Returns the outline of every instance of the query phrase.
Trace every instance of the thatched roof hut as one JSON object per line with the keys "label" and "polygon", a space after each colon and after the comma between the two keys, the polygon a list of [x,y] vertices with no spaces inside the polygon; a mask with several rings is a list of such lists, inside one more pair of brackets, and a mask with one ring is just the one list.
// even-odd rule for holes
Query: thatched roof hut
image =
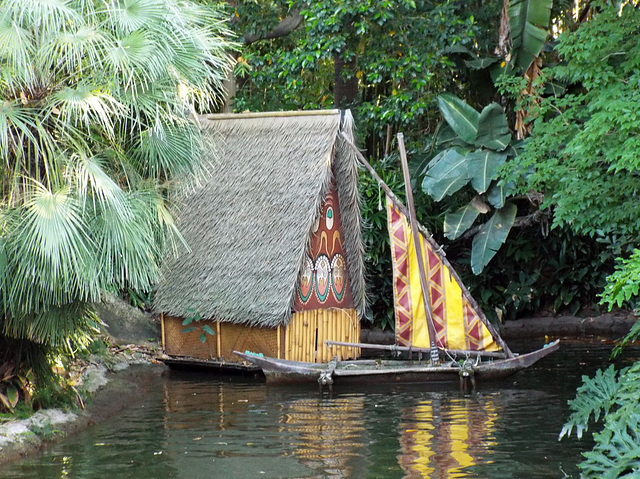
{"label": "thatched roof hut", "polygon": [[353,139],[353,120],[349,111],[325,111],[209,115],[201,119],[213,175],[209,181],[186,198],[177,215],[179,227],[190,249],[165,264],[163,281],[156,288],[154,310],[174,317],[186,317],[195,311],[204,318],[256,327],[273,327],[287,325],[295,308],[300,279],[308,262],[308,251],[322,214],[322,206],[331,189],[337,193],[342,225],[342,239],[352,308],[361,313],[365,307],[365,289],[357,159],[341,136],[342,132]]}

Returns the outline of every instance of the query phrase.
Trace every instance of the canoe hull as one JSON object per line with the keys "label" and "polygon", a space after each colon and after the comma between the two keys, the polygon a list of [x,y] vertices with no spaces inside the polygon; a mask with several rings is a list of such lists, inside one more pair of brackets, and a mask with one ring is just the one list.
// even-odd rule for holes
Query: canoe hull
{"label": "canoe hull", "polygon": [[[482,362],[465,371],[459,363],[453,362],[444,363],[439,366],[430,366],[427,362],[366,360],[343,361],[330,373],[334,384],[396,383],[459,382],[461,375],[465,372],[470,373],[474,380],[482,382],[502,379],[528,367],[559,348],[559,339],[538,350],[511,358]],[[321,363],[310,363],[277,359],[253,354],[234,351],[234,353],[246,361],[261,368],[269,384],[288,384],[317,383],[322,373],[327,371],[328,365]]]}

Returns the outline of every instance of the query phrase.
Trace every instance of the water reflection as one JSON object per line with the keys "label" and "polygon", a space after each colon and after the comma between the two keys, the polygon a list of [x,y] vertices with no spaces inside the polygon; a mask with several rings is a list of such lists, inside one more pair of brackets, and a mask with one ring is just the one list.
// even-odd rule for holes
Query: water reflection
{"label": "water reflection", "polygon": [[332,400],[302,399],[282,404],[282,423],[281,432],[294,435],[294,442],[290,445],[294,448],[293,454],[304,464],[313,470],[322,472],[323,477],[352,477],[358,464],[357,458],[362,456],[364,444],[363,437],[365,431],[363,414],[365,402],[363,396],[352,396]]}
{"label": "water reflection", "polygon": [[337,390],[334,397],[320,396],[316,389],[268,387],[261,383],[176,373],[158,379],[152,393],[111,419],[61,443],[57,443],[40,455],[4,467],[0,472],[2,478],[82,478],[133,477],[137,479],[184,478],[366,478],[370,479],[419,478],[483,478],[500,479],[516,477],[559,478],[567,474],[579,477],[575,464],[581,460],[581,452],[591,447],[589,441],[565,440],[558,444],[557,436],[567,415],[566,401],[573,396],[582,374],[590,374],[599,365],[607,362],[608,349],[567,349],[512,380],[465,395],[456,389],[434,391],[427,386],[398,386],[377,384],[360,390]]}
{"label": "water reflection", "polygon": [[403,421],[400,425],[402,452],[398,460],[409,478],[448,478],[467,477],[464,469],[482,462],[491,463],[485,457],[492,447],[496,445],[496,439],[494,435],[495,423],[500,407],[494,397],[482,397],[477,400],[466,398],[437,398],[427,401],[422,401],[414,407],[406,408],[402,411]]}

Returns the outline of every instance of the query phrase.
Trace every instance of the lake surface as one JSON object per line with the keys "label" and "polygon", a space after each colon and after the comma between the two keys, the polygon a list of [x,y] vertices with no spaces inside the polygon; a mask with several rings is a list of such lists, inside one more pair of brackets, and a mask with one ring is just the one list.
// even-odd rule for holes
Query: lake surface
{"label": "lake surface", "polygon": [[[563,344],[560,350],[529,369],[497,384],[481,386],[474,392],[464,394],[454,386],[436,390],[421,386],[387,386],[383,384],[357,389],[336,389],[332,396],[319,394],[316,388],[305,389],[268,386],[258,381],[174,371],[158,379],[154,391],[115,417],[51,447],[40,454],[0,468],[0,477],[7,478],[202,478],[464,478],[578,478],[576,465],[581,459],[581,452],[591,448],[590,440],[570,438],[558,442],[558,434],[568,416],[567,400],[573,397],[583,374],[590,374],[607,363],[611,346],[596,344]],[[618,365],[626,365],[639,356],[638,349],[629,349]]]}

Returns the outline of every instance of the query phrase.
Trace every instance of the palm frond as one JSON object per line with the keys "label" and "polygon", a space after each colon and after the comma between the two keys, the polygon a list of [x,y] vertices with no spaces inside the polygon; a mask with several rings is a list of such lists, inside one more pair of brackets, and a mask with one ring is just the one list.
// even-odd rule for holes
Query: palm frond
{"label": "palm frond", "polygon": [[39,129],[36,121],[34,121],[34,112],[28,109],[24,108],[18,100],[4,100],[0,106],[0,152],[2,159],[8,162],[10,157],[20,156],[25,148],[25,141],[29,142],[32,148],[38,151],[38,146],[39,142],[32,130],[38,130],[46,136],[46,130]]}
{"label": "palm frond", "polygon": [[52,307],[35,314],[11,316],[6,317],[2,325],[2,333],[12,338],[28,340],[72,355],[89,344],[92,334],[96,333],[99,320],[88,303],[75,302],[60,306]]}
{"label": "palm frond", "polygon": [[115,31],[129,34],[137,30],[148,28],[155,23],[162,23],[166,13],[163,2],[156,0],[112,0],[106,6],[106,23],[110,25]]}
{"label": "palm frond", "polygon": [[113,137],[113,121],[118,115],[127,113],[124,106],[108,93],[86,84],[79,84],[74,87],[66,87],[50,95],[50,103],[58,112],[59,120],[63,126],[68,125],[87,129],[92,125],[99,125],[108,136]]}
{"label": "palm frond", "polygon": [[127,217],[112,208],[105,209],[94,220],[91,225],[91,235],[94,239],[100,252],[99,262],[103,266],[100,272],[101,283],[104,287],[113,285],[119,289],[130,287],[137,290],[149,291],[157,279],[159,272],[158,263],[160,255],[159,245],[155,240],[152,227],[152,223],[157,223],[157,218],[146,202],[142,201],[138,194],[128,196],[133,214]]}
{"label": "palm frond", "polygon": [[5,64],[8,68],[8,72],[13,78],[11,83],[19,82],[30,83],[33,79],[33,73],[31,65],[31,61],[35,48],[33,36],[32,32],[18,24],[9,14],[5,6],[0,12],[0,64]]}
{"label": "palm frond", "polygon": [[198,131],[192,124],[176,125],[163,125],[159,120],[154,127],[142,132],[131,153],[132,162],[149,177],[162,179],[185,175],[194,175],[197,171],[198,159],[201,155],[202,147],[201,138]]}
{"label": "palm frond", "polygon": [[13,314],[20,313],[39,312],[46,309],[46,305],[58,306],[76,301],[96,301],[99,297],[98,281],[95,272],[97,268],[95,245],[86,233],[87,227],[81,216],[81,211],[76,201],[66,189],[51,191],[36,182],[34,190],[24,207],[19,223],[7,237],[8,256],[11,262],[11,282],[8,302]]}
{"label": "palm frond", "polygon": [[112,46],[107,36],[93,25],[81,24],[70,30],[57,32],[38,50],[38,62],[43,70],[49,70],[55,75],[60,73],[63,78],[69,75],[75,75],[95,71],[103,67],[102,62],[104,55]]}
{"label": "palm frond", "polygon": [[132,215],[130,204],[121,188],[108,173],[106,167],[107,161],[99,156],[88,156],[79,152],[71,158],[69,167],[71,180],[75,183],[80,203],[83,208],[90,207],[94,215],[105,209],[111,209],[118,214],[128,218]]}

